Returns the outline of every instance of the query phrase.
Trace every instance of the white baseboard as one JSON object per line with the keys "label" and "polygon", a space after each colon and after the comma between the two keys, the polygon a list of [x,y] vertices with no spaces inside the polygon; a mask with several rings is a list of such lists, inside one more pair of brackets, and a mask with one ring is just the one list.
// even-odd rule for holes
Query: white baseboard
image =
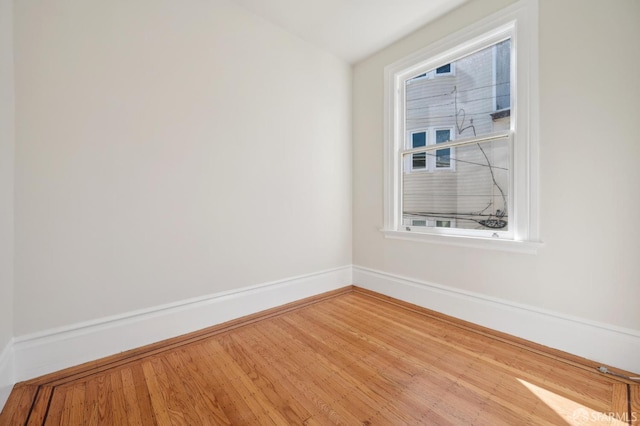
{"label": "white baseboard", "polygon": [[298,300],[347,286],[352,284],[351,265],[338,268],[220,293],[88,322],[15,338],[12,351],[14,357],[13,380],[23,381],[62,369],[191,332]]}
{"label": "white baseboard", "polygon": [[592,360],[606,365],[620,368],[631,372],[640,373],[640,330],[633,330],[574,317],[453,288],[399,276],[354,265],[353,270],[354,285],[454,317]]}
{"label": "white baseboard", "polygon": [[14,375],[14,362],[13,339],[8,342],[8,343],[0,352],[0,411],[2,410],[7,400],[15,382]]}
{"label": "white baseboard", "polygon": [[202,297],[14,338],[0,353],[0,409],[4,405],[14,383],[138,347],[194,331],[352,284],[461,319],[615,367],[638,373],[640,369],[640,331],[595,322],[461,290],[357,266],[347,266]]}

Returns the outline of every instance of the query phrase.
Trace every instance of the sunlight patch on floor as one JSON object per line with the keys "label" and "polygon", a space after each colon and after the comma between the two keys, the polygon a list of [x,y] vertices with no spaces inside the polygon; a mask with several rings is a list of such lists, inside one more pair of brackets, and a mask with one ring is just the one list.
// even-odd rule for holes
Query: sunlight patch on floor
{"label": "sunlight patch on floor", "polygon": [[566,421],[568,425],[575,426],[594,426],[598,425],[619,426],[623,426],[628,425],[627,413],[607,413],[598,411],[590,408],[570,399],[540,387],[521,379],[516,379],[546,405],[554,411]]}

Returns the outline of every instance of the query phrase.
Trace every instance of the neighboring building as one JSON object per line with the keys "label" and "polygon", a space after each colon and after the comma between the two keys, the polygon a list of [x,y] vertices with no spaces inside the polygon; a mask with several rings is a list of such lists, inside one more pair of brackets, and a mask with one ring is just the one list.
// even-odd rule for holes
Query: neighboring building
{"label": "neighboring building", "polygon": [[[469,229],[506,228],[508,223],[509,185],[509,142],[502,140],[489,143],[464,145],[456,147],[406,155],[404,159],[403,202],[403,225],[410,226],[453,227]],[[406,149],[444,143],[448,141],[487,135],[510,128],[510,104],[511,100],[510,67],[510,39],[488,48],[407,80],[405,85],[406,107]]]}

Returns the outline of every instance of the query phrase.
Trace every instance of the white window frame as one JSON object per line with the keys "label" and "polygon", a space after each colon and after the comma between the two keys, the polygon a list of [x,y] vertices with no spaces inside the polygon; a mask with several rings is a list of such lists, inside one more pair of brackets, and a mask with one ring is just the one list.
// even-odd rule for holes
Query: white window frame
{"label": "white window frame", "polygon": [[[385,95],[384,226],[382,230],[386,237],[455,245],[530,253],[536,253],[541,244],[539,240],[538,103],[538,0],[522,0],[517,3],[439,41],[385,68]],[[509,137],[511,145],[512,178],[509,189],[510,208],[509,213],[509,229],[508,233],[485,231],[439,228],[417,232],[402,225],[402,149],[405,145],[405,132],[402,112],[404,107],[404,91],[402,86],[408,78],[447,63],[451,63],[461,57],[500,41],[511,36],[513,56],[511,103],[511,130],[497,137]]]}

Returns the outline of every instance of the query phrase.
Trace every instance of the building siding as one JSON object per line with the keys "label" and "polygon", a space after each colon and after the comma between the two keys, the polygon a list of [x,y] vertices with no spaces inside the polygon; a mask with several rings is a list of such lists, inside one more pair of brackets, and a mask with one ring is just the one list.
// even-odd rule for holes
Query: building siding
{"label": "building siding", "polygon": [[[452,169],[448,170],[431,169],[412,172],[409,159],[404,161],[403,197],[404,225],[410,225],[426,213],[430,220],[448,220],[457,218],[455,226],[460,228],[487,229],[476,222],[490,214],[494,215],[507,211],[509,182],[509,165],[510,159],[508,141],[502,140],[492,142],[462,146],[451,149]],[[509,128],[510,116],[494,120],[491,114],[496,111],[496,90],[494,58],[494,48],[490,47],[456,61],[452,74],[438,75],[434,72],[408,81],[405,85],[407,148],[411,148],[409,136],[413,131],[427,130],[432,141],[435,129],[442,128],[453,128],[452,140],[484,135]],[[436,151],[430,151],[427,156],[434,155]],[[463,220],[466,216],[475,220]]]}

